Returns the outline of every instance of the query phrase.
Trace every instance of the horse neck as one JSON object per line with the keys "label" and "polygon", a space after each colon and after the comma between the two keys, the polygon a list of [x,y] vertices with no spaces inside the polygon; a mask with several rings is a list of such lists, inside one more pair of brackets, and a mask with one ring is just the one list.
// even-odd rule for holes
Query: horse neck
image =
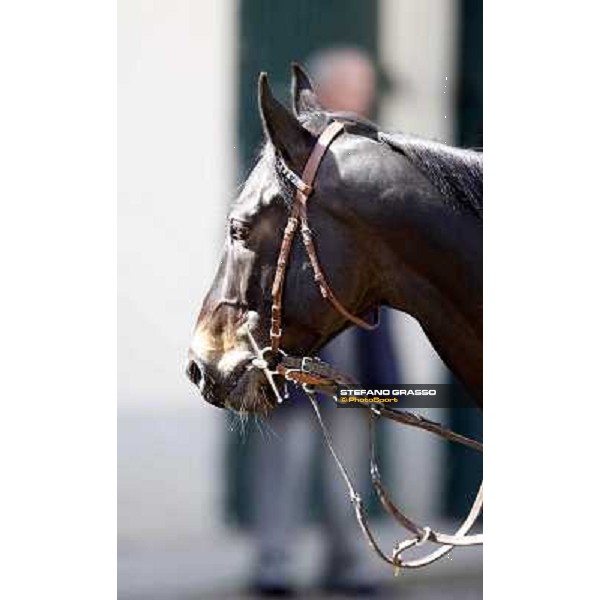
{"label": "horse neck", "polygon": [[379,246],[377,266],[380,276],[382,302],[410,314],[417,319],[437,352],[455,374],[464,381],[477,398],[481,398],[482,370],[482,275],[481,220],[477,217],[453,207],[434,190],[426,187],[409,195],[405,191],[384,193],[378,200],[377,216],[373,214]]}

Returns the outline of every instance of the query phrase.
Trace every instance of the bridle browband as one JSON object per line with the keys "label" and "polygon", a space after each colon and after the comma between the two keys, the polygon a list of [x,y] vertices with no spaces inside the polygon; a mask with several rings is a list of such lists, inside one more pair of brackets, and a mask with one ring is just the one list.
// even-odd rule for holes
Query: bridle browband
{"label": "bridle browband", "polygon": [[[396,544],[389,557],[379,546],[369,526],[362,501],[335,450],[328,430],[321,416],[315,397],[316,391],[329,395],[337,402],[337,385],[353,383],[352,379],[338,372],[318,358],[289,356],[281,349],[283,288],[290,252],[295,234],[300,224],[302,239],[320,292],[345,319],[362,328],[369,330],[376,328],[350,312],[341,304],[328,284],[319,263],[307,216],[307,202],[314,190],[313,186],[319,166],[331,143],[344,129],[343,123],[333,120],[320,135],[303,170],[302,177],[298,177],[288,166],[282,163],[284,177],[296,188],[291,212],[284,231],[271,292],[272,296],[270,346],[261,350],[249,326],[247,333],[256,356],[251,366],[262,370],[278,401],[282,400],[273,376],[278,375],[302,387],[309,397],[329,450],[346,484],[358,523],[369,544],[381,559],[395,568],[397,573],[400,568],[419,568],[435,562],[457,547],[483,544],[483,534],[468,534],[481,512],[483,504],[483,486],[481,485],[467,517],[453,535],[438,532],[427,526],[421,526],[412,520],[395,505],[382,483],[376,461],[374,437],[375,418],[382,417],[428,431],[446,439],[482,452],[483,447],[481,443],[456,433],[439,424],[405,410],[394,410],[382,405],[370,405],[370,463],[371,479],[381,503],[387,512],[414,536]],[[427,542],[437,544],[437,548],[425,556],[410,560],[403,559],[402,553]],[[272,369],[266,359],[268,354],[276,354],[278,362]]]}
{"label": "bridle browband", "polygon": [[345,319],[362,328],[371,330],[376,327],[351,313],[341,304],[328,284],[323,271],[320,265],[308,223],[307,210],[307,202],[314,190],[313,184],[319,167],[324,156],[332,142],[344,129],[344,124],[338,121],[333,121],[326,128],[319,137],[307,161],[301,179],[283,163],[286,173],[286,177],[296,189],[293,205],[284,231],[271,292],[272,298],[270,338],[271,350],[277,353],[280,349],[280,345],[282,333],[281,321],[282,317],[282,299],[286,271],[293,240],[299,224],[301,226],[302,240],[311,264],[315,280],[323,297],[328,300]]}

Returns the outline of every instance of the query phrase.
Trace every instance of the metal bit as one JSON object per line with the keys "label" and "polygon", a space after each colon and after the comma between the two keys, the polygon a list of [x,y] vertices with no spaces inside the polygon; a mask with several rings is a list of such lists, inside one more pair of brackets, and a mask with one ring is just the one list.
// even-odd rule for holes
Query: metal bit
{"label": "metal bit", "polygon": [[275,395],[278,404],[282,404],[283,401],[273,377],[273,372],[269,370],[267,361],[263,357],[263,351],[261,351],[251,331],[249,325],[246,329],[248,337],[250,341],[256,356],[251,362],[252,366],[262,371],[271,387]]}

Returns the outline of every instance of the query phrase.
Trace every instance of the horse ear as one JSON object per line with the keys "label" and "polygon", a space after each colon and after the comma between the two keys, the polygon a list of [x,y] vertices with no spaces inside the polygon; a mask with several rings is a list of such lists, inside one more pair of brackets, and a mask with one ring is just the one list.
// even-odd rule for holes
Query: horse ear
{"label": "horse ear", "polygon": [[322,109],[309,77],[304,69],[297,63],[292,63],[292,83],[291,87],[292,101],[295,114],[298,116],[305,112],[321,111]]}
{"label": "horse ear", "polygon": [[267,73],[261,73],[259,77],[258,91],[259,105],[264,132],[267,138],[283,156],[289,166],[297,172],[301,173],[316,141],[312,134],[306,130],[290,112],[274,98],[267,80]]}

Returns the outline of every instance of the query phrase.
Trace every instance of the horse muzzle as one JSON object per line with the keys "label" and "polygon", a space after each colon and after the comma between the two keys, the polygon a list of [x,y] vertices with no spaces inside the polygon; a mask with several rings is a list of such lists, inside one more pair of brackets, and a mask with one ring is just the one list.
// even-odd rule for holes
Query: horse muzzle
{"label": "horse muzzle", "polygon": [[190,381],[198,390],[204,400],[216,407],[222,408],[224,405],[219,392],[219,387],[216,381],[200,363],[193,358],[190,358],[186,367],[185,372],[187,377]]}

